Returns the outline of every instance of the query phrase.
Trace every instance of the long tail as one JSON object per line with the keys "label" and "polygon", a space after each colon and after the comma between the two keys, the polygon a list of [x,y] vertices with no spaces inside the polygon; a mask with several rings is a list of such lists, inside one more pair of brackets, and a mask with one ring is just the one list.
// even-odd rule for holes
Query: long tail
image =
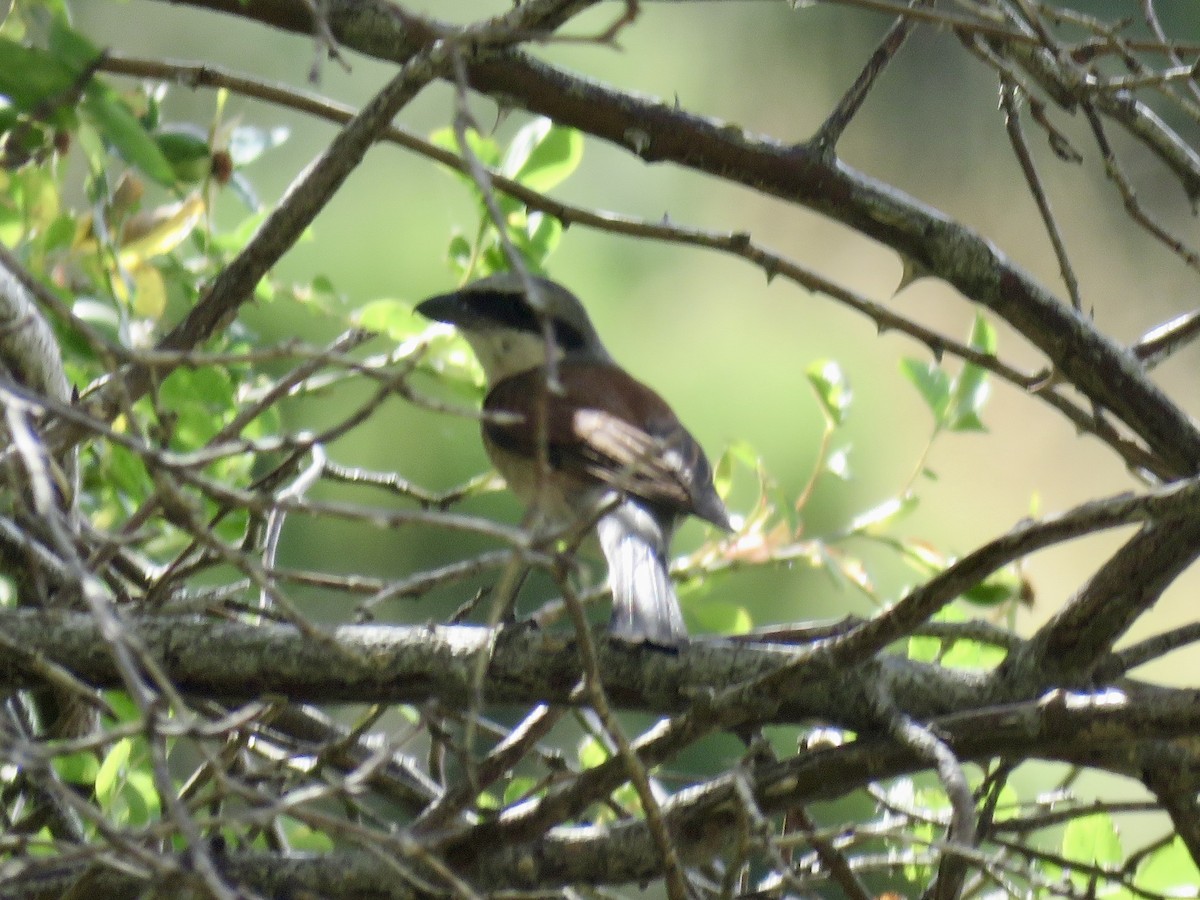
{"label": "long tail", "polygon": [[648,510],[630,501],[626,501],[598,521],[597,529],[609,571],[609,581],[613,596],[613,612],[609,630],[614,636],[632,643],[644,643],[666,648],[677,647],[687,642],[687,631],[668,571],[667,556],[671,525],[665,526]]}

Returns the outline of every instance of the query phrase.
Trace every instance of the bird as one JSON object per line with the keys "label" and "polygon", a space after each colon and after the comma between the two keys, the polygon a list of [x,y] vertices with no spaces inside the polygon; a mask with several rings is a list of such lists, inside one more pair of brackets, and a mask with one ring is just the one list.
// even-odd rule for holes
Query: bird
{"label": "bird", "polygon": [[483,370],[488,390],[483,403],[482,440],[489,458],[512,491],[548,529],[592,524],[606,562],[613,604],[609,633],[621,641],[673,650],[687,644],[688,634],[669,572],[669,546],[677,525],[691,515],[731,531],[729,512],[714,487],[712,468],[702,448],[661,396],[626,372],[605,348],[581,301],[570,290],[547,278],[508,271],[497,273],[421,302],[414,309],[424,317],[454,326],[470,345]]}

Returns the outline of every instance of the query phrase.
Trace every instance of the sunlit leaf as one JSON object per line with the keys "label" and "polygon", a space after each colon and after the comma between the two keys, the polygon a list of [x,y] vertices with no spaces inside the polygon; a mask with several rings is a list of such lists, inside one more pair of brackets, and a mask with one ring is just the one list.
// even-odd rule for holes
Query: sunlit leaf
{"label": "sunlit leaf", "polygon": [[159,270],[151,266],[141,266],[133,274],[134,290],[131,307],[137,316],[157,321],[165,310],[167,298],[166,284]]}
{"label": "sunlit leaf", "polygon": [[848,481],[854,478],[849,459],[851,449],[847,446],[832,450],[826,457],[824,465],[824,471],[844,481]]}
{"label": "sunlit leaf", "polygon": [[917,662],[932,663],[938,659],[942,649],[942,642],[938,637],[915,635],[907,639],[906,653],[909,659]]}
{"label": "sunlit leaf", "polygon": [[1181,838],[1177,836],[1171,843],[1149,855],[1138,868],[1135,884],[1145,891],[1164,893],[1172,897],[1200,897],[1200,871]]}
{"label": "sunlit leaf", "polygon": [[553,188],[567,178],[579,165],[583,152],[583,138],[576,129],[554,126],[548,118],[538,118],[520,130],[509,145],[501,165],[501,171],[535,191],[544,192]]}
{"label": "sunlit leaf", "polygon": [[94,790],[101,803],[105,805],[110,804],[122,780],[129,762],[132,749],[132,740],[127,737],[116,742],[109,751],[101,763],[97,772],[94,784]]}
{"label": "sunlit leaf", "polygon": [[1007,654],[1003,648],[968,639],[960,639],[953,642],[940,658],[940,664],[948,668],[987,671],[993,669],[1003,661]]}
{"label": "sunlit leaf", "polygon": [[994,327],[983,313],[979,311],[974,319],[971,332],[968,339],[968,345],[973,349],[985,355],[994,355],[997,350],[997,334]]}
{"label": "sunlit leaf", "polygon": [[950,561],[937,549],[925,541],[908,539],[901,542],[899,546],[904,557],[914,568],[923,573],[932,575],[944,570]]}
{"label": "sunlit leaf", "polygon": [[[967,361],[953,383],[952,394],[945,421],[948,428],[955,431],[985,431],[987,427],[982,423],[981,413],[990,392],[989,375],[988,370]],[[982,313],[977,313],[968,342],[969,346],[982,354],[994,355],[996,350],[996,333],[994,328]]]}
{"label": "sunlit leaf", "polygon": [[1105,866],[1114,866],[1124,859],[1120,839],[1111,816],[1103,813],[1096,813],[1072,819],[1064,830],[1061,848],[1063,856],[1086,865],[1098,864]]}
{"label": "sunlit leaf", "polygon": [[861,514],[853,519],[848,530],[852,533],[877,533],[894,524],[917,508],[919,501],[915,495],[908,494],[902,497],[892,498]]}
{"label": "sunlit leaf", "polygon": [[578,760],[582,769],[589,769],[598,767],[608,760],[610,755],[607,749],[595,738],[589,737],[581,741],[577,753]]}
{"label": "sunlit leaf", "polygon": [[538,212],[530,213],[527,226],[523,231],[519,248],[523,256],[535,272],[544,274],[546,260],[558,246],[563,230],[561,222],[555,217]]}
{"label": "sunlit leaf", "polygon": [[520,170],[524,167],[539,142],[543,140],[553,126],[552,120],[544,117],[538,117],[518,130],[506,148],[499,167],[501,173],[511,178],[515,178]]}
{"label": "sunlit leaf", "polygon": [[194,230],[202,220],[206,206],[202,194],[197,191],[180,201],[164,205],[131,218],[122,231],[120,248],[118,257],[122,266],[129,269],[134,269],[151,259],[170,252],[180,245]]}
{"label": "sunlit leaf", "polygon": [[147,495],[151,488],[148,472],[140,456],[118,444],[111,444],[107,449],[107,464],[103,472],[103,476],[107,484],[132,503]]}
{"label": "sunlit leaf", "polygon": [[825,414],[832,424],[840,425],[843,423],[853,397],[853,393],[843,371],[837,362],[830,360],[822,360],[810,364],[806,370],[806,377],[816,396]]}
{"label": "sunlit leaf", "polygon": [[503,796],[503,804],[507,806],[522,800],[536,787],[538,782],[532,778],[524,776],[518,776],[510,779],[505,786]]}

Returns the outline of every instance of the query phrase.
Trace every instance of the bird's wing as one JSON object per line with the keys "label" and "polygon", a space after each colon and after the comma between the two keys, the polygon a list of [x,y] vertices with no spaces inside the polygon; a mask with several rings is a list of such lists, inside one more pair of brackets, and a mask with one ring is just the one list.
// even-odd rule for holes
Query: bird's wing
{"label": "bird's wing", "polygon": [[535,458],[538,453],[539,432],[545,436],[547,457],[551,467],[599,482],[677,514],[694,514],[727,528],[727,515],[712,486],[712,472],[701,448],[658,394],[611,364],[564,361],[557,372],[560,391],[548,387],[544,370],[529,370],[495,384],[485,401],[485,412],[496,414],[484,422],[488,437],[505,450]]}

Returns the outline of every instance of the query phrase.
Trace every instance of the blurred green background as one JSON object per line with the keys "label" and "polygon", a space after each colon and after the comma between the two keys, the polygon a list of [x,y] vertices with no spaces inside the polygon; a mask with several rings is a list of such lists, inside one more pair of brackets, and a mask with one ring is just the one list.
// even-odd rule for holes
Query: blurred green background
{"label": "blurred green background", "polygon": [[[714,459],[735,440],[754,446],[785,495],[795,496],[807,482],[818,453],[823,418],[804,376],[822,358],[839,361],[856,392],[849,419],[833,440],[850,451],[853,481],[823,478],[802,514],[806,536],[829,535],[901,490],[921,463],[933,425],[928,409],[897,368],[905,355],[928,360],[927,350],[825,299],[717,253],[632,240],[575,227],[566,233],[549,273],[581,295],[618,360],[668,398]],[[620,49],[565,42],[535,51],[555,64],[786,140],[806,140],[854,78],[890,20],[840,5],[745,3],[643,3],[637,23],[620,34]],[[920,28],[876,87],[839,146],[845,162],[976,227],[1061,295],[1055,259],[1008,145],[994,78],[946,33]],[[895,529],[954,555],[965,552],[1020,521],[1135,485],[1118,460],[1035,399],[998,383],[984,415],[989,433],[942,435],[923,462],[938,478],[916,480],[920,506]],[[965,340],[976,309],[940,282],[922,280],[895,295],[902,269],[896,255],[834,223],[743,189],[669,166],[647,166],[624,150],[589,138],[581,168],[553,193],[569,203],[692,226],[750,232],[756,240],[922,322]],[[378,146],[316,222],[312,241],[295,249],[275,272],[283,281],[328,277],[344,314],[381,297],[414,302],[455,284],[445,252],[451,233],[474,231],[475,204],[459,180],[397,147]],[[1194,274],[1130,225],[1080,121],[1056,111],[1052,118],[1086,156],[1081,167],[1055,161],[1037,129],[1027,129],[1089,305],[1103,330],[1125,342],[1194,304]],[[80,0],[72,4],[78,26],[97,43],[133,55],[212,63],[301,87],[317,51],[312,40],[178,5]],[[432,487],[449,487],[487,468],[472,422],[414,409],[398,399],[330,451],[341,463],[392,470]],[[288,523],[280,561],[338,572],[398,576],[478,550],[483,543],[414,530],[392,533],[299,520]],[[790,569],[743,571],[720,580],[715,595],[750,607],[757,624],[872,612],[872,600],[801,564]],[[329,125],[233,96],[224,116],[263,126],[288,125],[292,139],[246,171],[265,201],[273,202],[334,134]],[[1122,539],[1111,533],[1035,555],[1024,567],[1036,595],[1017,623],[1023,633],[1054,612]],[[266,336],[329,339],[341,328],[337,320],[302,302],[280,300],[252,309],[245,318]],[[1125,162],[1142,198],[1169,227],[1192,239],[1197,229],[1186,199],[1157,167],[1132,151]],[[348,54],[351,72],[326,59],[316,91],[359,105],[388,79],[392,68]],[[920,576],[885,549],[860,540],[848,549],[867,559],[880,599],[891,600]],[[422,135],[444,126],[454,113],[453,90],[439,83],[425,91],[397,120]],[[1163,387],[1195,414],[1198,351],[1187,351],[1156,372]],[[1193,573],[1180,581],[1135,637],[1192,618]],[[167,102],[168,119],[206,124],[213,116],[214,94],[176,86]],[[334,421],[349,395],[289,405],[290,428]],[[405,6],[460,21],[509,9],[509,3],[456,1]],[[505,139],[528,119],[479,100],[473,105],[481,126]],[[396,604],[387,618],[435,618],[464,597],[458,587],[434,603]],[[1035,370],[1042,361],[998,322],[1002,357]],[[603,30],[618,9],[607,3],[573,24],[572,34]],[[504,495],[472,500],[468,507],[516,520],[518,508]],[[217,220],[231,226],[243,212],[225,196]],[[692,524],[676,548],[694,547],[702,532]],[[1160,3],[1160,13],[1188,16],[1182,3]],[[1151,674],[1175,682],[1168,659]],[[345,617],[337,605],[319,608],[322,616]],[[340,489],[335,493],[378,502],[378,497]]]}

